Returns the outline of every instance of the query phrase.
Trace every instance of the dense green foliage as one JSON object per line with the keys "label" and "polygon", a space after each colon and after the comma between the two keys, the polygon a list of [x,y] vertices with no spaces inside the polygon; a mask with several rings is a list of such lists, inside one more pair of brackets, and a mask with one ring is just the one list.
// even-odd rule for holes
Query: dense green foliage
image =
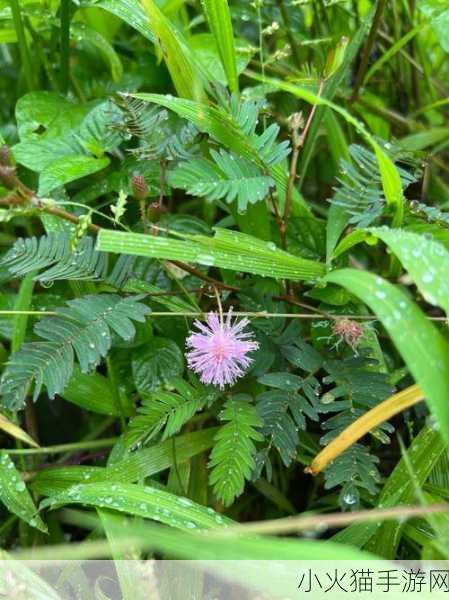
{"label": "dense green foliage", "polygon": [[[115,546],[124,520],[142,536],[142,522],[155,542],[135,540],[137,556],[150,556],[153,551],[195,558],[199,547],[209,557],[232,558],[230,540],[177,532],[260,521],[296,515],[299,532],[302,514],[397,509],[397,519],[365,523],[361,520],[335,531],[312,531],[319,541],[239,537],[234,556],[309,558],[308,544],[320,543],[327,558],[352,558],[363,551],[387,558],[449,558],[446,514],[430,515],[427,506],[449,499],[448,461],[449,423],[449,339],[445,314],[449,308],[449,259],[448,98],[449,7],[437,0],[408,1],[211,0],[180,2],[141,0],[0,0],[0,241],[0,363],[0,542],[2,549],[44,547],[70,540],[73,558],[81,557],[91,542],[88,530],[109,541],[98,556],[122,556]],[[247,329],[258,345],[249,368],[233,386],[205,385],[187,364],[186,343],[194,319],[230,308],[249,319]],[[417,383],[405,410],[385,408],[363,429],[383,401]],[[337,438],[332,455],[323,468],[315,469],[314,457]],[[404,505],[419,505],[418,517],[403,521]],[[342,448],[339,434],[359,428],[359,432]]]}

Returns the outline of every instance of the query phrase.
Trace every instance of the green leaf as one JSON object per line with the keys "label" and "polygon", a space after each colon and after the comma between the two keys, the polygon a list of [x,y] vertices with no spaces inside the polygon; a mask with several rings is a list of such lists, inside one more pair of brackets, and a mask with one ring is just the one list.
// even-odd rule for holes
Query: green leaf
{"label": "green leaf", "polygon": [[211,535],[187,533],[164,528],[155,524],[145,523],[141,530],[136,525],[127,530],[128,535],[136,535],[147,542],[146,548],[151,548],[182,559],[208,560],[215,573],[232,581],[250,585],[259,591],[261,584],[261,573],[260,564],[253,570],[248,562],[244,569],[237,569],[232,561],[241,560],[251,561],[271,560],[291,562],[292,570],[283,571],[282,577],[273,577],[271,570],[263,582],[263,591],[272,593],[276,597],[290,597],[292,589],[297,589],[299,581],[297,564],[294,560],[312,561],[349,560],[356,561],[376,558],[374,555],[356,548],[326,540],[297,539],[277,538],[273,536],[243,536],[242,533],[233,535],[225,531],[220,536],[218,531]]}
{"label": "green leaf", "polygon": [[151,27],[150,20],[146,13],[143,9],[140,0],[88,0],[82,6],[91,6],[102,9],[118,17],[137,31],[150,41],[154,43],[156,39]]}
{"label": "green leaf", "polygon": [[247,401],[247,397],[241,396],[236,396],[227,400],[224,408],[219,415],[220,421],[226,421],[225,425],[220,428],[215,438],[215,443],[210,460],[210,466],[212,470],[210,476],[210,482],[218,499],[223,502],[225,506],[229,506],[244,490],[245,480],[249,480],[256,465],[254,458],[256,451],[254,441],[263,441],[263,436],[254,428],[262,426],[262,421],[256,411],[254,406]]}
{"label": "green leaf", "polygon": [[449,396],[449,347],[447,342],[436,328],[409,297],[398,288],[381,278],[369,273],[351,269],[343,269],[326,275],[326,280],[343,286],[368,305],[379,318],[392,339],[414,378],[424,391],[428,405],[440,426],[443,437],[449,442],[449,404],[446,400]]}
{"label": "green leaf", "polygon": [[[399,519],[383,522],[371,522],[354,524],[337,533],[332,539],[343,544],[349,544],[359,547],[366,546],[371,550],[387,558],[395,558],[397,547],[400,541],[404,524]],[[416,482],[422,487],[445,450],[446,445],[438,431],[428,427],[424,427],[413,441],[407,451],[409,464],[413,467]],[[410,477],[410,473],[406,461],[402,458],[386,481],[380,495],[378,508],[391,508],[402,504],[406,505],[413,503],[415,492],[415,483]]]}
{"label": "green leaf", "polygon": [[7,267],[11,275],[19,277],[41,271],[40,273],[35,274],[33,280],[42,283],[47,283],[57,280],[84,280],[105,278],[108,264],[107,255],[96,251],[92,237],[84,236],[80,241],[77,248],[73,251],[71,234],[57,232],[52,232],[45,236],[25,238],[19,238],[8,252],[2,257],[0,264]]}
{"label": "green leaf", "polygon": [[42,197],[47,195],[55,189],[63,185],[99,171],[107,167],[110,163],[109,158],[95,158],[81,155],[79,156],[70,156],[55,160],[40,173],[38,194]]}
{"label": "green leaf", "polygon": [[[121,111],[112,101],[105,101],[97,105],[79,119],[80,108],[75,105],[71,108],[60,105],[59,109],[66,117],[68,124],[74,119],[74,126],[69,129],[60,124],[60,118],[55,115],[54,120],[49,122],[47,132],[41,135],[32,132],[39,127],[35,121],[27,132],[27,139],[16,144],[12,149],[15,159],[21,164],[34,171],[41,173],[48,170],[41,185],[42,193],[48,193],[55,180],[61,185],[83,175],[90,167],[90,173],[105,167],[108,163],[103,157],[104,153],[114,150],[119,144],[123,135],[114,127],[121,118]],[[70,164],[70,175],[65,176],[63,167],[65,158]],[[24,119],[27,114],[34,115],[27,103],[25,108],[22,108]],[[38,112],[37,116],[46,122],[51,118],[45,111],[43,115]],[[77,162],[83,174],[76,174]],[[42,113],[43,99],[39,98]],[[83,161],[83,156],[88,157],[90,161]],[[55,166],[52,171],[53,162]]]}
{"label": "green leaf", "polygon": [[422,0],[419,4],[419,8],[429,19],[432,28],[433,28],[441,46],[445,52],[449,52],[449,8],[444,0]]}
{"label": "green leaf", "polygon": [[153,0],[142,0],[142,6],[149,19],[151,28],[154,34],[163,56],[175,87],[178,93],[181,97],[188,98],[195,100],[201,100],[205,95],[201,72],[193,56],[189,51],[187,45],[183,43],[181,34],[175,28]]}
{"label": "green leaf", "polygon": [[[232,114],[222,109],[202,103],[156,94],[133,94],[133,97],[160,105],[165,107],[191,122],[201,131],[206,133],[236,154],[253,162],[259,167],[268,171],[275,181],[281,194],[285,194],[288,186],[288,172],[282,160],[288,153],[287,149],[288,143],[275,144],[275,140],[279,130],[278,126],[274,123],[267,128],[261,136],[255,135],[255,129],[257,122],[257,105],[253,102],[246,102],[236,107],[234,102],[234,110]],[[300,215],[311,215],[310,210],[305,201],[294,191],[294,197],[295,205]]]}
{"label": "green leaf", "polygon": [[198,383],[195,387],[180,378],[171,378],[170,385],[175,391],[160,390],[143,397],[142,404],[137,410],[138,414],[130,420],[125,436],[125,443],[132,446],[138,443],[147,443],[163,430],[161,439],[163,440],[176,434],[180,431],[184,424],[188,422],[195,413],[200,410],[207,404],[213,402],[217,394]]}
{"label": "green leaf", "polygon": [[89,105],[79,105],[56,93],[44,91],[27,93],[17,101],[15,112],[19,137],[22,142],[42,139],[43,137],[54,138],[63,135],[79,125],[89,109]]}
{"label": "green leaf", "polygon": [[123,75],[123,67],[120,59],[113,47],[103,35],[81,22],[73,22],[71,24],[70,31],[71,37],[78,41],[90,44],[96,48],[102,56],[110,69],[112,79],[116,82],[120,81]]}
{"label": "green leaf", "polygon": [[64,399],[85,409],[92,412],[113,416],[118,416],[122,415],[125,407],[118,407],[111,385],[108,379],[96,372],[88,374],[81,372],[77,366],[75,366],[73,374],[68,384],[61,394]]}
{"label": "green leaf", "polygon": [[214,238],[201,235],[184,235],[187,241],[156,236],[100,230],[96,247],[101,251],[121,253],[173,260],[179,260],[270,277],[297,280],[312,280],[324,275],[327,268],[321,263],[297,257],[278,248],[273,243],[262,241],[255,237],[234,231],[217,228]]}
{"label": "green leaf", "polygon": [[67,302],[68,306],[56,308],[57,316],[44,318],[35,325],[35,332],[46,341],[26,343],[13,355],[0,381],[0,392],[7,407],[16,410],[22,407],[33,383],[34,387],[33,400],[37,399],[45,384],[50,399],[63,392],[73,373],[75,354],[84,373],[96,366],[109,350],[112,342],[111,330],[124,340],[129,340],[135,335],[135,328],[132,321],[145,322],[145,315],[151,311],[139,301],[140,297],[121,298],[113,294],[87,296]]}
{"label": "green leaf", "polygon": [[379,238],[387,244],[403,265],[427,302],[442,307],[449,316],[449,254],[443,245],[430,239],[426,236],[403,230],[383,228],[368,228],[369,233]]}
{"label": "green leaf", "polygon": [[[337,70],[324,85],[323,96],[328,100],[332,100],[350,74],[353,63],[358,54],[365,37],[371,25],[375,11],[373,7],[365,17],[346,48],[344,53],[343,62]],[[318,106],[311,124],[303,147],[300,154],[298,169],[298,175],[299,187],[303,184],[306,179],[306,175],[308,167],[312,158],[313,154],[323,118],[331,111],[325,106]]]}
{"label": "green leaf", "polygon": [[0,451],[0,500],[7,508],[11,512],[26,522],[32,527],[36,528],[44,532],[48,532],[45,524],[37,514],[37,510],[24,482],[6,451]]}
{"label": "green leaf", "polygon": [[139,394],[150,393],[165,384],[171,379],[182,375],[184,367],[183,355],[177,344],[172,340],[158,337],[154,337],[150,341],[147,347],[135,349],[132,359],[132,369],[134,381]]}
{"label": "green leaf", "polygon": [[221,527],[232,522],[211,509],[200,505],[187,498],[181,497],[153,487],[121,483],[100,483],[78,484],[45,500],[41,504],[41,508],[54,508],[69,504],[80,504],[97,507],[106,508],[149,519],[155,520],[176,528],[187,530]]}
{"label": "green leaf", "polygon": [[52,495],[80,482],[117,482],[130,483],[140,481],[183,462],[209,449],[212,445],[218,428],[214,427],[178,436],[155,444],[148,448],[134,451],[121,460],[107,467],[81,466],[55,466],[51,469],[42,470],[38,472],[31,485],[32,490],[42,495]]}
{"label": "green leaf", "polygon": [[172,187],[185,189],[190,195],[210,198],[210,200],[224,199],[228,204],[236,200],[238,212],[242,213],[246,211],[248,204],[260,201],[266,197],[270,189],[274,184],[274,180],[265,174],[253,163],[223,151],[219,152],[211,151],[211,155],[214,160],[215,164],[208,160],[199,158],[181,163],[169,176],[169,182]]}
{"label": "green leaf", "polygon": [[205,15],[211,31],[213,33],[221,60],[227,77],[229,87],[232,92],[238,92],[238,81],[236,56],[231,16],[227,0],[202,0],[202,4]]}
{"label": "green leaf", "polygon": [[[228,85],[228,79],[221,60],[214,35],[210,33],[196,33],[188,37],[188,44],[190,49],[201,66],[210,82],[216,82],[223,86]],[[245,39],[235,39],[236,51],[236,59],[237,75],[243,72],[248,65],[255,50]]]}
{"label": "green leaf", "polygon": [[373,75],[385,64],[389,62],[394,55],[398,52],[416,36],[419,33],[423,31],[424,27],[422,23],[411,29],[391,46],[387,51],[383,53],[378,60],[371,65],[364,78],[363,85],[366,85]]}

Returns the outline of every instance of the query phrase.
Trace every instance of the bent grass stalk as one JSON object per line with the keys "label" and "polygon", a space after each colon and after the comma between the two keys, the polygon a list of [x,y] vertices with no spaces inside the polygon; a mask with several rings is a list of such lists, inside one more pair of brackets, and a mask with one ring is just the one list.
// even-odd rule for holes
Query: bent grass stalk
{"label": "bent grass stalk", "polygon": [[393,395],[366,413],[350,425],[331,442],[315,457],[310,466],[306,467],[305,473],[316,475],[324,469],[348,448],[370,431],[382,423],[399,413],[423,400],[424,396],[423,392],[419,386],[415,384],[398,393]]}

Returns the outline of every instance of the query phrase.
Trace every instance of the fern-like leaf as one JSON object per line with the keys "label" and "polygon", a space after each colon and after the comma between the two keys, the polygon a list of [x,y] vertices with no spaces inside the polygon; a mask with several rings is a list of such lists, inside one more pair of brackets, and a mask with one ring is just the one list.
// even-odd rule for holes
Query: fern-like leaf
{"label": "fern-like leaf", "polygon": [[[377,165],[377,159],[375,155],[360,145],[353,144],[349,147],[352,163],[342,159],[340,163],[340,175],[337,179],[340,185],[335,191],[332,203],[344,209],[349,217],[349,222],[360,227],[367,227],[383,214],[385,203],[381,178]],[[402,183],[404,189],[416,180],[415,175],[404,168],[398,167]],[[393,159],[401,158],[393,155]]]}
{"label": "fern-like leaf", "polygon": [[210,465],[212,469],[210,476],[210,482],[213,487],[215,495],[226,506],[231,505],[235,498],[244,491],[245,480],[249,480],[255,467],[255,456],[256,452],[255,441],[262,441],[263,437],[256,429],[263,424],[253,405],[249,401],[249,397],[240,394],[228,400],[220,414],[220,420],[227,422],[220,429],[215,438],[215,444],[211,454]]}
{"label": "fern-like leaf", "polygon": [[335,459],[331,468],[326,469],[326,477],[325,488],[330,489],[337,486],[342,486],[340,493],[340,502],[343,508],[347,508],[357,506],[359,502],[359,488],[364,488],[373,496],[376,492],[380,477],[377,467],[379,459],[371,454],[365,446],[361,444],[355,444]]}
{"label": "fern-like leaf", "polygon": [[232,96],[229,107],[232,116],[247,136],[265,164],[270,165],[275,165],[282,161],[290,152],[289,142],[285,140],[281,142],[277,142],[277,138],[280,130],[279,126],[274,122],[269,126],[259,135],[255,132],[259,121],[259,114],[264,102],[252,100],[238,100],[236,96]]}
{"label": "fern-like leaf", "polygon": [[[328,374],[322,381],[331,387],[322,397],[319,409],[321,413],[335,413],[325,421],[322,426],[326,432],[320,440],[322,444],[326,444],[368,410],[389,396],[394,392],[386,374],[369,369],[376,363],[362,353],[357,357],[352,357],[341,360],[332,360],[324,362],[324,367]],[[329,465],[325,472],[326,488],[343,485],[340,496],[342,506],[357,505],[359,498],[358,488],[364,488],[371,494],[375,493],[380,476],[376,466],[377,460],[363,444],[355,444]],[[389,442],[388,434],[394,430],[390,423],[384,423],[371,434],[383,443]]]}
{"label": "fern-like leaf", "polygon": [[75,356],[78,360],[82,372],[86,372],[95,367],[110,349],[112,342],[112,331],[124,340],[130,340],[135,334],[135,328],[132,321],[143,322],[150,309],[140,302],[141,296],[123,298],[113,294],[87,296],[67,302],[67,306],[56,309],[57,315],[43,319],[34,326],[35,333],[45,341],[26,343],[12,357],[0,381],[0,393],[7,408],[16,410],[22,407],[34,382],[33,400],[37,399],[44,385],[50,398],[63,391],[72,376]]}
{"label": "fern-like leaf", "polygon": [[258,396],[257,411],[264,423],[262,431],[265,437],[269,439],[269,443],[274,445],[278,451],[284,464],[288,467],[297,454],[298,441],[298,430],[306,430],[306,417],[314,421],[318,421],[317,404],[317,397],[308,378],[303,378],[287,373],[272,373],[259,378],[259,382],[277,388],[263,393]]}
{"label": "fern-like leaf", "polygon": [[239,212],[245,212],[248,204],[252,204],[265,198],[274,183],[272,178],[262,173],[258,167],[249,161],[224,151],[218,152],[211,150],[211,155],[214,162],[201,158],[183,162],[171,173],[169,181],[171,186],[184,189],[191,195],[195,196],[206,197],[212,200],[224,199],[228,204],[236,200]]}
{"label": "fern-like leaf", "polygon": [[180,378],[175,378],[170,383],[174,391],[160,390],[154,393],[147,395],[143,398],[142,405],[138,410],[138,415],[131,419],[125,437],[126,446],[134,446],[138,444],[146,444],[162,431],[161,439],[165,440],[179,432],[185,423],[189,421],[194,414],[206,406],[211,404],[216,398],[217,394],[198,383],[192,385]]}
{"label": "fern-like leaf", "polygon": [[36,275],[34,279],[43,283],[59,280],[74,280],[99,279],[105,276],[108,264],[108,258],[106,253],[95,251],[93,238],[85,236],[81,239],[76,249],[72,249],[70,235],[65,233],[50,233],[39,238],[33,237],[24,239],[19,238],[11,249],[5,254],[0,264],[5,265],[11,274],[17,276],[22,276],[35,271],[44,271]]}
{"label": "fern-like leaf", "polygon": [[158,159],[173,160],[177,158],[190,158],[195,139],[199,133],[196,127],[190,123],[186,123],[175,115],[126,94],[122,94],[118,102],[123,114],[123,121],[118,127],[123,131],[140,139],[140,146],[130,151],[140,159]]}

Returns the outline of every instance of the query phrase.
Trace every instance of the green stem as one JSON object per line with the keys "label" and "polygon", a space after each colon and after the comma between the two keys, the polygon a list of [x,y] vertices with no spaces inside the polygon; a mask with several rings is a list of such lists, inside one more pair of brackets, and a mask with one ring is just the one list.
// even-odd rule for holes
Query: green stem
{"label": "green stem", "polygon": [[111,386],[113,397],[119,413],[122,432],[126,427],[126,417],[122,401],[118,387],[118,383],[115,375],[115,371],[111,359],[107,356],[106,361],[108,376]]}
{"label": "green stem", "polygon": [[23,22],[18,0],[9,0],[15,29],[18,41],[20,54],[27,84],[30,91],[35,89],[33,71],[28,47]]}
{"label": "green stem", "polygon": [[381,20],[384,9],[386,4],[386,0],[378,0],[378,2],[376,10],[368,37],[357,74],[351,99],[351,103],[357,99],[359,90],[363,82],[368,65],[369,59]]}
{"label": "green stem", "polygon": [[60,75],[61,89],[62,93],[67,94],[69,88],[70,76],[70,32],[71,10],[71,0],[61,0],[60,13],[60,68],[61,70]]}
{"label": "green stem", "polygon": [[285,5],[284,0],[276,0],[280,13],[286,29],[286,34],[289,41],[292,53],[292,57],[296,67],[301,70],[302,64],[300,56],[299,48],[291,28],[291,25],[289,15]]}
{"label": "green stem", "polygon": [[[115,421],[115,417],[109,417],[101,419],[98,425],[88,432],[78,443],[83,443],[88,444],[90,441],[89,448],[91,447],[91,442],[97,440],[98,436],[102,435]],[[74,451],[70,450],[65,452],[56,460],[56,464],[64,464],[70,457]]]}
{"label": "green stem", "polygon": [[89,449],[89,450],[101,448],[112,447],[116,442],[118,438],[116,437],[110,437],[112,438],[107,438],[96,440],[63,444],[45,447],[17,449],[5,449],[6,452],[11,455],[28,455],[51,454],[57,454],[70,451],[70,452],[75,451]]}

